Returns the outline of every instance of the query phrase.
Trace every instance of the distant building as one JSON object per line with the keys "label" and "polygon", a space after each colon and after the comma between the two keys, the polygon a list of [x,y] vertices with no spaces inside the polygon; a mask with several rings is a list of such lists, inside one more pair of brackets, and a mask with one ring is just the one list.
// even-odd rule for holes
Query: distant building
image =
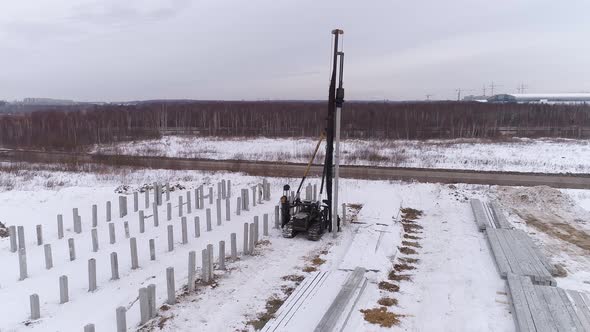
{"label": "distant building", "polygon": [[559,104],[581,104],[590,103],[590,93],[533,93],[529,94],[498,94],[487,98],[487,102],[498,103],[536,103]]}
{"label": "distant building", "polygon": [[72,105],[76,104],[76,102],[72,100],[64,100],[48,98],[24,98],[22,104],[25,105],[36,105],[53,106]]}
{"label": "distant building", "polygon": [[487,102],[488,97],[487,96],[477,95],[468,95],[463,98],[463,101],[474,101],[483,102]]}

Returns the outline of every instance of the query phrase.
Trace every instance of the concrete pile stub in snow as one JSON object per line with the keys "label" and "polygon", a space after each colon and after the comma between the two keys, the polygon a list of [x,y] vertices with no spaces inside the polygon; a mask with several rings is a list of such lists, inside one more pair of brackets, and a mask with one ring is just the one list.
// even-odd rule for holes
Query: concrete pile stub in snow
{"label": "concrete pile stub in snow", "polygon": [[40,303],[38,294],[34,294],[30,295],[30,319],[35,320],[39,319],[40,317]]}
{"label": "concrete pile stub in snow", "polygon": [[119,196],[119,217],[122,218],[127,215],[127,197],[125,196]]}

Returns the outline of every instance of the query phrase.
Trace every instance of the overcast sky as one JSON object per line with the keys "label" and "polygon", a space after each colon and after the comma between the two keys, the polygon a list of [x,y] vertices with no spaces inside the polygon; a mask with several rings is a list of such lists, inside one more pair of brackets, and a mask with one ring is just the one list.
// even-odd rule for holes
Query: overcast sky
{"label": "overcast sky", "polygon": [[93,101],[117,101],[168,98],[211,99],[327,99],[331,30],[337,27],[344,29],[346,99],[424,99],[426,94],[432,94],[436,100],[456,97],[455,88],[472,89],[465,94],[481,94],[484,86],[494,82],[500,86],[495,92],[515,92],[520,82],[528,86],[527,92],[573,92],[590,91],[590,0],[444,0],[389,1],[317,0],[280,1],[234,0],[199,1],[183,0],[37,0],[33,1],[1,1],[0,10],[0,99],[11,100],[27,97],[46,97]]}

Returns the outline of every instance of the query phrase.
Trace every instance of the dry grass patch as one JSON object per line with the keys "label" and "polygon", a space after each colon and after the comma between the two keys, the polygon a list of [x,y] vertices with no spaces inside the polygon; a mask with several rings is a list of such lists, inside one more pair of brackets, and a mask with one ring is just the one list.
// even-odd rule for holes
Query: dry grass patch
{"label": "dry grass patch", "polygon": [[256,319],[248,321],[247,324],[253,326],[256,331],[262,329],[269,320],[275,317],[275,314],[278,310],[285,300],[277,298],[275,295],[267,300],[265,307],[266,311],[258,314]]}
{"label": "dry grass patch", "polygon": [[393,306],[398,304],[398,300],[394,298],[384,297],[378,300],[378,304],[382,305],[383,306]]}
{"label": "dry grass patch", "polygon": [[406,257],[400,257],[399,260],[401,262],[409,264],[415,264],[419,262],[419,259]]}
{"label": "dry grass patch", "polygon": [[394,266],[394,270],[399,272],[404,271],[413,270],[416,268],[413,266],[409,265],[405,263],[401,263],[403,264],[395,264]]}
{"label": "dry grass patch", "polygon": [[400,252],[406,255],[416,255],[417,253],[417,251],[411,248],[407,247],[400,247],[398,248]]}
{"label": "dry grass patch", "polygon": [[399,321],[399,316],[393,313],[388,311],[386,307],[379,307],[381,308],[365,309],[359,311],[364,314],[364,318],[367,322],[380,325],[381,327],[385,327],[389,328],[395,325],[399,324],[400,320]]}
{"label": "dry grass patch", "polygon": [[417,224],[413,223],[402,223],[403,228],[406,233],[419,233],[419,230],[423,229],[423,227]]}
{"label": "dry grass patch", "polygon": [[420,244],[417,242],[406,241],[402,241],[402,245],[405,246],[417,248],[422,248]]}
{"label": "dry grass patch", "polygon": [[408,235],[410,234],[405,234],[402,236],[406,239],[413,240],[418,240],[422,239],[422,238],[418,236]]}
{"label": "dry grass patch", "polygon": [[158,322],[157,325],[160,330],[162,330],[167,322],[169,320],[175,316],[173,315],[166,317],[161,317]]}
{"label": "dry grass patch", "polygon": [[398,292],[400,288],[399,287],[398,285],[393,284],[386,281],[382,281],[378,284],[378,288],[382,290],[385,290],[391,292]]}
{"label": "dry grass patch", "polygon": [[282,287],[281,285],[281,290],[287,297],[291,295],[295,289],[294,287],[289,287],[285,285],[283,285]]}
{"label": "dry grass patch", "polygon": [[388,279],[392,281],[411,281],[411,275],[405,274],[397,274],[395,270],[392,270],[388,275]]}
{"label": "dry grass patch", "polygon": [[284,281],[290,281],[298,283],[302,282],[305,278],[304,276],[300,275],[287,275],[280,278]]}
{"label": "dry grass patch", "polygon": [[269,240],[265,239],[267,240],[261,240],[256,243],[256,246],[270,246],[272,244]]}
{"label": "dry grass patch", "polygon": [[349,204],[347,204],[347,208],[348,207],[351,209],[356,210],[360,210],[363,206],[363,204],[353,203]]}
{"label": "dry grass patch", "polygon": [[423,211],[411,208],[403,208],[399,210],[402,212],[402,218],[406,219],[413,220],[417,219],[423,215]]}
{"label": "dry grass patch", "polygon": [[302,271],[308,273],[317,271],[317,268],[313,266],[307,266],[305,267],[304,267]]}
{"label": "dry grass patch", "polygon": [[556,222],[540,220],[531,215],[528,215],[523,218],[527,224],[551,236],[574,245],[585,250],[590,251],[590,233],[587,232],[565,222]]}
{"label": "dry grass patch", "polygon": [[325,263],[327,261],[317,256],[311,260],[311,263],[315,266],[319,266]]}
{"label": "dry grass patch", "polygon": [[9,234],[8,227],[6,227],[1,221],[0,223],[0,238],[4,238],[9,237]]}

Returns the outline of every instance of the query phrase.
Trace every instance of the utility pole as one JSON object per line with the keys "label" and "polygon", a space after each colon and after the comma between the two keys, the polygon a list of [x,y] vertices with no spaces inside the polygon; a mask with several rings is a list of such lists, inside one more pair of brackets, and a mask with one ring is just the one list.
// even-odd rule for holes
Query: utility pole
{"label": "utility pole", "polygon": [[518,93],[522,93],[521,94],[525,93],[525,90],[529,87],[527,86],[522,83],[517,87],[517,89]]}
{"label": "utility pole", "polygon": [[491,90],[491,94],[493,97],[494,93],[495,88],[500,87],[503,85],[498,85],[496,84],[492,81],[490,85]]}
{"label": "utility pole", "polygon": [[486,87],[484,83],[483,90],[483,95],[485,98],[486,94]]}

